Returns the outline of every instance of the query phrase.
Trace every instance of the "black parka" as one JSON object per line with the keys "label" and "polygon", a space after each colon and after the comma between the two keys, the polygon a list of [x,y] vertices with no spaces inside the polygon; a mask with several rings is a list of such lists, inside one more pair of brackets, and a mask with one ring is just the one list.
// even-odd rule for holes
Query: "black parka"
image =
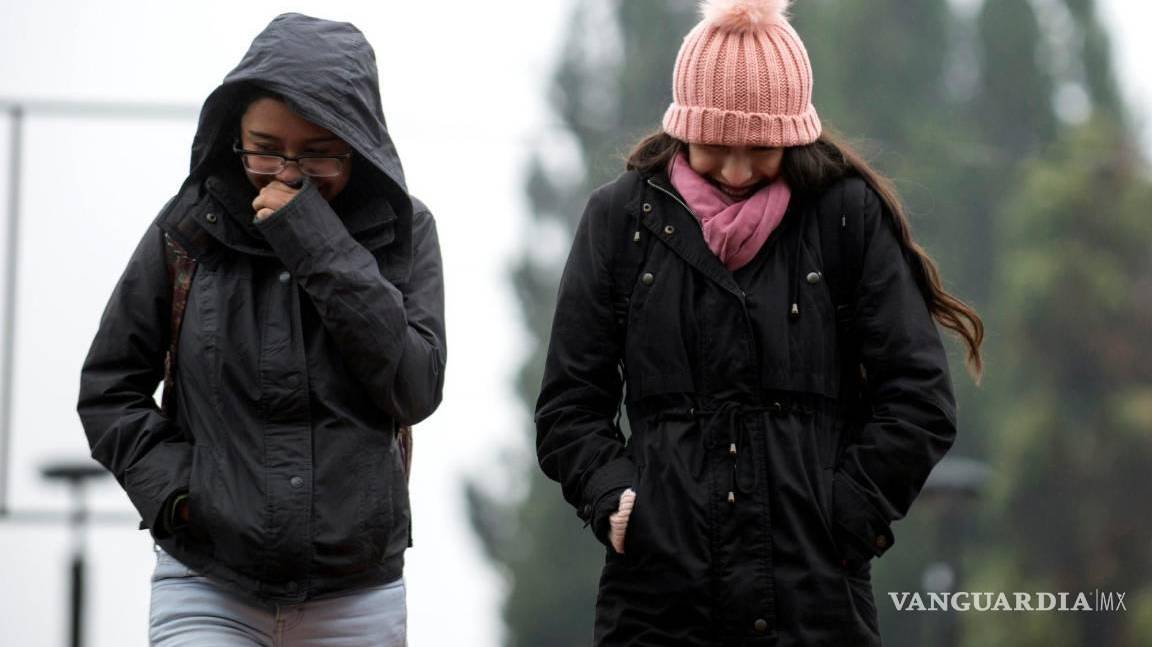
{"label": "black parka", "polygon": [[[632,170],[594,193],[580,222],[561,284],[536,418],[538,456],[544,472],[560,483],[565,497],[606,543],[607,520],[626,486],[637,491],[621,556],[608,548],[597,604],[596,645],[879,645],[869,559],[883,553],[894,541],[888,524],[905,514],[933,466],[951,446],[955,432],[954,404],[945,354],[919,284],[877,195],[858,178],[841,180],[816,196],[795,194],[785,218],[751,263],[732,274],[708,248],[698,223],[662,173],[648,176]],[[839,334],[834,302],[822,256],[819,221],[831,211],[859,230],[862,247],[858,277],[844,276],[851,288]],[[651,238],[634,285],[614,286],[614,269],[629,252],[622,247]],[[626,440],[614,422],[625,384],[630,437]],[[614,293],[631,294],[626,314],[613,309]],[[862,390],[854,366],[864,366],[867,386]]]}
{"label": "black parka", "polygon": [[[399,578],[411,532],[407,485],[396,440],[397,427],[426,419],[440,403],[446,357],[441,259],[434,220],[426,208],[407,193],[402,169],[383,120],[374,52],[354,26],[287,13],[278,17],[257,37],[242,61],[205,103],[193,145],[190,177],[145,233],[111,297],[83,368],[78,409],[95,458],[114,474],[160,545],[184,564],[240,592],[270,600],[295,601]],[[251,203],[256,194],[231,148],[244,104],[254,87],[276,93],[299,115],[333,132],[354,148],[352,179],[330,205],[309,181],[288,205],[256,224]],[[162,415],[153,399],[170,341],[171,291],[164,250],[165,233],[198,260],[178,344],[173,408]],[[189,524],[171,533],[163,516],[176,495],[189,493]]]}

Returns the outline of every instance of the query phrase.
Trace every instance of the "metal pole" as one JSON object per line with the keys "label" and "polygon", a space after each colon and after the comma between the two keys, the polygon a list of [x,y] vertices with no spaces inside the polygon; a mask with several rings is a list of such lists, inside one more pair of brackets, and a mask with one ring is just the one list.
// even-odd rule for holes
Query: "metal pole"
{"label": "metal pole", "polygon": [[87,556],[86,535],[86,527],[89,516],[85,495],[85,488],[88,480],[107,477],[108,473],[100,465],[90,460],[60,462],[43,466],[40,470],[46,479],[65,482],[69,486],[72,502],[72,510],[69,523],[72,539],[69,579],[69,606],[68,610],[69,628],[69,647],[82,647],[84,634],[85,602],[85,577]]}
{"label": "metal pole", "polygon": [[77,554],[72,557],[71,575],[70,626],[69,647],[83,647],[83,636],[82,632],[84,599],[84,573],[85,569],[84,558],[83,554]]}
{"label": "metal pole", "polygon": [[18,105],[9,106],[11,125],[9,152],[9,202],[8,207],[9,215],[5,257],[7,261],[3,304],[4,312],[2,366],[0,370],[0,519],[7,514],[8,453],[12,416],[12,403],[16,325],[16,317],[19,257],[21,167],[22,163],[22,142],[24,109]]}
{"label": "metal pole", "polygon": [[70,606],[70,647],[83,647],[83,637],[86,557],[85,530],[87,512],[84,497],[84,481],[80,479],[72,480],[71,487],[74,508],[71,522],[73,537],[70,583],[71,587]]}

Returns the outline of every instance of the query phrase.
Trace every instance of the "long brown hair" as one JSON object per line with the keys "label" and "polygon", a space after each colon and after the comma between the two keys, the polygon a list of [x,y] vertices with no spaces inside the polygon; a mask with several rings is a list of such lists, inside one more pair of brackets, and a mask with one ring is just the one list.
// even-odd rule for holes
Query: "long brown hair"
{"label": "long brown hair", "polygon": [[[965,345],[968,371],[978,385],[982,371],[981,345],[984,337],[984,326],[980,317],[970,306],[944,290],[936,264],[920,245],[913,240],[905,211],[892,182],[872,168],[862,156],[837,136],[825,131],[815,143],[786,148],[781,164],[781,174],[791,190],[797,193],[817,194],[837,180],[849,176],[859,176],[878,195],[891,218],[893,227],[931,314],[940,325],[954,332]],[[651,173],[664,169],[677,153],[686,148],[686,144],[659,130],[647,136],[636,144],[626,158],[627,169]]]}

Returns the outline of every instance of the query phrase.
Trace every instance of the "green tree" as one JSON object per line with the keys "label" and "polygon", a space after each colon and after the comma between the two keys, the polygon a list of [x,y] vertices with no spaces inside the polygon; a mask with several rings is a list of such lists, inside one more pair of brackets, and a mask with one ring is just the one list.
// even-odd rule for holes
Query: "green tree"
{"label": "green tree", "polygon": [[1003,207],[998,232],[1005,242],[1004,274],[999,279],[999,310],[1004,314],[1002,353],[1007,359],[995,387],[1013,395],[1004,404],[992,453],[996,468],[990,517],[998,536],[981,558],[978,590],[1092,592],[1096,590],[1126,592],[1127,613],[1038,614],[1019,619],[989,615],[970,619],[972,644],[1135,646],[1150,644],[1152,626],[1152,518],[1137,511],[1152,495],[1152,482],[1147,475],[1152,456],[1152,347],[1148,343],[1148,322],[1152,320],[1152,221],[1147,218],[1147,205],[1152,204],[1152,183],[1129,134],[1104,114],[1065,135],[1052,151],[1028,165],[1015,197]]}
{"label": "green tree", "polygon": [[1152,222],[1146,217],[1152,194],[1148,165],[1137,145],[1116,85],[1107,35],[1097,19],[1093,0],[1068,0],[1064,3],[1073,31],[1049,42],[1058,101],[1082,95],[1089,120],[1080,125],[1057,125],[1056,142],[1037,151],[1008,178],[1012,192],[996,211],[995,235],[1000,244],[995,306],[999,331],[992,352],[1003,359],[988,388],[1001,396],[991,403],[995,421],[989,449],[995,476],[986,521],[990,540],[973,560],[979,590],[1095,592],[1125,592],[1126,613],[1055,613],[967,618],[969,644],[1136,646],[1152,642],[1152,521],[1131,506],[1152,496],[1147,467],[1152,461],[1152,352],[1148,342],[1148,322],[1152,320]]}

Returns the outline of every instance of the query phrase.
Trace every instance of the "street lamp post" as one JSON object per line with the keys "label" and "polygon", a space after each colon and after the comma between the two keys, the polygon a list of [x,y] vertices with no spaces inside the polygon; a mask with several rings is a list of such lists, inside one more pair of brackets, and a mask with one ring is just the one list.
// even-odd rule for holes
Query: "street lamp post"
{"label": "street lamp post", "polygon": [[[937,543],[940,559],[928,565],[922,575],[922,586],[926,591],[945,592],[954,592],[960,579],[959,574],[962,537],[968,503],[979,497],[988,478],[990,468],[979,460],[960,457],[948,457],[939,462],[925,483],[922,493],[927,499],[936,501],[940,507]],[[938,636],[929,643],[943,647],[959,646],[959,634],[955,614],[946,610],[942,615]]]}
{"label": "street lamp post", "polygon": [[69,647],[83,647],[83,629],[86,558],[86,527],[88,519],[88,513],[85,490],[87,484],[90,480],[104,477],[109,474],[103,467],[91,461],[70,461],[54,463],[43,466],[41,471],[45,480],[65,482],[69,487],[72,504],[72,510],[69,523],[72,537],[70,577],[69,632]]}

